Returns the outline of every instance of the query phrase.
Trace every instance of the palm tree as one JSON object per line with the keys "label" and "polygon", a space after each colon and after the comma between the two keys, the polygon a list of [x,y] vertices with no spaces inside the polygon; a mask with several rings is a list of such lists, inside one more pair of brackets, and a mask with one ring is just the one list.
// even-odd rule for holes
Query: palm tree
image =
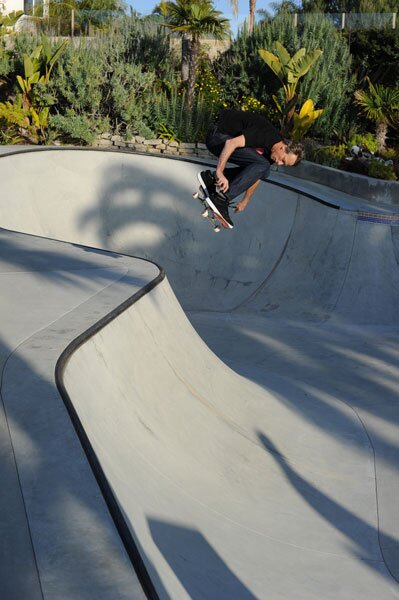
{"label": "palm tree", "polygon": [[369,91],[361,90],[355,91],[355,102],[361,109],[365,116],[376,124],[376,135],[379,151],[384,150],[386,145],[386,139],[389,125],[398,126],[399,122],[399,88],[392,88],[381,85],[373,85],[368,77]]}
{"label": "palm tree", "polygon": [[210,35],[217,39],[222,39],[228,36],[229,30],[229,23],[227,19],[220,18],[221,12],[214,9],[213,4],[211,0],[174,0],[176,1],[162,2],[162,4],[166,20],[163,25],[182,36],[189,35],[188,53],[189,71],[188,81],[187,100],[188,106],[192,107],[195,91],[195,86],[198,68],[200,51],[200,38],[205,35]]}
{"label": "palm tree", "polygon": [[237,16],[238,12],[238,0],[230,0],[230,1],[232,8],[234,16]]}
{"label": "palm tree", "polygon": [[249,0],[249,11],[248,32],[252,33],[254,26],[255,20],[256,0]]}
{"label": "palm tree", "polygon": [[[249,12],[248,31],[250,34],[253,30],[255,18],[256,2],[256,1],[257,0],[249,0]],[[238,0],[230,0],[230,1],[235,17],[238,13]]]}
{"label": "palm tree", "polygon": [[283,15],[289,13],[295,13],[299,11],[299,8],[294,0],[282,0],[279,2],[275,1],[270,4],[271,7],[274,12],[274,16],[278,16]]}
{"label": "palm tree", "polygon": [[[256,0],[249,0],[249,17],[248,24],[247,28],[249,33],[252,33],[254,27],[255,19],[256,4]],[[238,0],[230,0],[230,1],[235,17],[238,13]]]}

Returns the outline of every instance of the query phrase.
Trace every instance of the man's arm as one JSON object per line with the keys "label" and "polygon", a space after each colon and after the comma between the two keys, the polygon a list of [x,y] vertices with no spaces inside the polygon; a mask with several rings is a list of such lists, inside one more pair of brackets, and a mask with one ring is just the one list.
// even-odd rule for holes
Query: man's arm
{"label": "man's arm", "polygon": [[254,192],[257,188],[261,180],[258,179],[250,188],[248,188],[245,194],[243,199],[238,203],[237,204],[234,210],[234,212],[240,212],[244,211],[250,199]]}
{"label": "man's arm", "polygon": [[229,187],[229,183],[227,179],[223,174],[227,163],[230,157],[237,148],[245,147],[245,138],[243,134],[234,138],[228,139],[225,143],[224,147],[220,155],[216,170],[216,174],[217,184],[222,192],[226,192]]}

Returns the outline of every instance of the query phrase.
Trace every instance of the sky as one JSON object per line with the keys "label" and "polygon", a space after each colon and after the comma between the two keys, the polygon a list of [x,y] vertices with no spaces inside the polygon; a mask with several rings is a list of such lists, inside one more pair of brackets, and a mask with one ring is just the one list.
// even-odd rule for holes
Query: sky
{"label": "sky", "polygon": [[[238,14],[237,19],[232,13],[230,0],[213,0],[215,8],[223,13],[223,16],[229,19],[231,23],[231,27],[233,31],[236,31],[239,25],[241,25],[248,15],[249,9],[249,0],[238,0]],[[146,14],[150,14],[155,6],[159,3],[159,0],[127,0],[128,4],[132,6],[138,12],[144,15]],[[256,10],[261,9],[270,9],[271,0],[257,0],[256,5]]]}

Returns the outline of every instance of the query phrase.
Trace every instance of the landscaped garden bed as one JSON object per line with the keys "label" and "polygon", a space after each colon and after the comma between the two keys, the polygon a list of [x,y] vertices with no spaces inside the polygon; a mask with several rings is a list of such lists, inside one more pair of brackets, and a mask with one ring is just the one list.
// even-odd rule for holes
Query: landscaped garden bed
{"label": "landscaped garden bed", "polygon": [[[244,27],[226,49],[211,60],[207,51],[197,43],[207,31],[205,25],[202,32],[188,24],[184,32],[171,13],[161,11],[149,17],[119,14],[117,19],[97,19],[95,29],[87,27],[91,35],[75,41],[26,33],[11,35],[9,26],[0,28],[0,112],[0,139],[2,144],[66,144],[120,148],[162,154],[209,157],[204,142],[207,129],[224,107],[261,112],[287,136],[304,142],[307,160],[334,168],[393,181],[399,178],[398,136],[399,112],[399,30],[386,29],[347,33],[339,31],[325,15],[305,15],[294,28],[291,14],[283,10],[273,18],[265,17],[250,32]],[[215,39],[229,37],[228,24],[209,2],[208,7]],[[184,35],[185,60],[176,44],[174,30]],[[382,70],[377,63],[379,55],[386,62]],[[178,0],[177,4],[191,6],[196,3]]]}

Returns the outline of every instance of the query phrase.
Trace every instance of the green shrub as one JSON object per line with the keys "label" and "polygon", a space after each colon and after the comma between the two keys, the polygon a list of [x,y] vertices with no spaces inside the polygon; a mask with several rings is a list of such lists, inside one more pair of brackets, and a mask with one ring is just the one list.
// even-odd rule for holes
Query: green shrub
{"label": "green shrub", "polygon": [[345,144],[323,146],[317,141],[310,139],[305,139],[304,142],[305,155],[307,160],[326,166],[335,168],[339,168],[344,157],[347,156],[347,148]]}
{"label": "green shrub", "polygon": [[306,160],[313,162],[318,162],[317,157],[322,147],[321,143],[311,138],[306,138],[303,140],[303,144]]}
{"label": "green shrub", "polygon": [[97,134],[106,131],[109,125],[106,120],[97,121],[94,128],[92,121],[84,115],[77,114],[71,109],[67,109],[64,115],[58,114],[49,116],[49,124],[53,134],[53,138],[56,137],[60,138],[66,143],[88,145],[92,144]]}
{"label": "green shrub", "polygon": [[112,115],[111,120],[115,127],[119,125],[124,129],[129,128],[135,128],[135,123],[145,120],[145,117],[149,115],[149,108],[153,99],[153,95],[155,76],[154,72],[146,72],[141,65],[123,63],[119,63],[114,65],[112,73],[107,84],[108,92],[108,104],[109,114]]}
{"label": "green shrub", "polygon": [[177,74],[179,70],[179,59],[175,52],[170,49],[170,37],[168,32],[158,24],[138,17],[134,14],[118,21],[113,32],[102,40],[101,49],[108,58],[108,63],[111,68],[116,64],[123,63],[141,65],[148,72],[153,72],[161,87],[168,89],[177,83]]}
{"label": "green shrub", "polygon": [[382,29],[371,28],[352,31],[347,35],[354,66],[354,72],[357,73],[359,81],[363,80],[366,75],[370,76],[374,83],[378,83],[390,87],[394,87],[397,83],[399,79],[399,29],[390,29],[386,28]]}
{"label": "green shrub", "polygon": [[245,30],[241,31],[229,50],[215,62],[215,73],[224,90],[224,100],[230,106],[237,105],[241,97],[252,96],[258,99],[267,107],[273,104],[272,96],[279,87],[279,81],[259,56],[258,50],[262,48],[273,52],[275,41],[280,41],[291,55],[301,47],[305,47],[309,51],[321,48],[324,54],[304,78],[300,88],[301,103],[310,97],[316,105],[325,109],[323,114],[315,123],[311,133],[322,139],[330,139],[334,132],[346,132],[350,124],[349,108],[351,104],[351,98],[355,85],[351,72],[351,59],[347,42],[328,20],[317,15],[295,28],[292,25],[292,15],[283,14],[280,18],[276,18],[269,22],[261,23],[254,27],[253,35],[249,35]]}
{"label": "green shrub", "polygon": [[348,130],[351,122],[350,107],[352,103],[352,94],[355,87],[355,79],[351,71],[352,62],[347,42],[335,28],[331,21],[319,14],[306,19],[300,31],[300,45],[306,47],[309,52],[318,48],[323,49],[323,54],[304,79],[300,89],[303,100],[310,98],[314,101],[315,105],[324,109],[323,115],[317,120],[312,128],[312,134],[326,140],[330,139],[335,132],[343,133]]}
{"label": "green shrub", "polygon": [[201,142],[205,140],[206,134],[214,118],[213,114],[207,103],[206,99],[200,94],[195,97],[192,108],[188,110],[185,98],[185,92],[180,92],[174,91],[170,94],[164,93],[160,95],[152,108],[152,121],[157,131],[162,125],[167,127],[169,134],[177,140],[188,142]]}
{"label": "green shrub", "polygon": [[57,99],[57,109],[59,114],[72,114],[83,116],[92,121],[94,130],[96,121],[101,116],[102,108],[103,90],[107,80],[107,75],[102,54],[95,48],[86,44],[82,44],[76,48],[70,45],[60,60],[52,82],[52,90]]}
{"label": "green shrub", "polygon": [[224,101],[229,106],[238,106],[241,98],[252,96],[258,98],[264,105],[272,105],[272,95],[280,88],[280,83],[275,75],[267,67],[257,51],[261,48],[272,51],[275,41],[280,41],[291,54],[300,47],[300,44],[296,29],[292,27],[292,18],[286,17],[279,19],[274,19],[269,23],[255,25],[252,35],[248,34],[247,29],[243,27],[229,49],[214,62],[214,68],[216,76],[223,89]]}
{"label": "green shrub", "polygon": [[163,92],[175,84],[176,56],[169,50],[169,39],[162,28],[152,23],[147,23],[133,15],[117,22],[112,33],[106,36],[97,38],[94,43],[82,43],[77,47],[71,47],[61,61],[53,85],[53,91],[57,98],[57,117],[52,120],[53,127],[60,126],[60,132],[71,138],[87,143],[99,132],[105,120],[111,129],[128,137],[137,133],[147,138],[154,137],[156,128],[153,124],[153,106]]}
{"label": "green shrub", "polygon": [[372,159],[368,165],[368,172],[369,176],[382,179],[389,180],[396,180],[397,178],[394,171],[393,166],[389,164],[388,165],[381,161],[376,159]]}
{"label": "green shrub", "polygon": [[15,60],[13,54],[8,50],[6,45],[3,39],[0,39],[0,85],[6,83],[7,78],[10,74],[14,72],[15,68]]}
{"label": "green shrub", "polygon": [[17,82],[16,75],[24,72],[24,55],[30,55],[37,45],[37,39],[31,35],[19,34],[6,42],[2,39],[0,42],[0,101],[12,100],[11,96],[15,96],[20,90]]}
{"label": "green shrub", "polygon": [[373,133],[359,134],[361,133],[353,135],[348,142],[348,149],[355,145],[367,148],[368,151],[373,152],[378,152],[378,143],[375,135],[371,134]]}
{"label": "green shrub", "polygon": [[396,150],[393,148],[388,148],[381,152],[380,151],[380,156],[385,160],[391,160],[396,161],[394,160],[399,160],[399,152],[396,148]]}
{"label": "green shrub", "polygon": [[216,117],[222,108],[226,108],[227,105],[224,99],[223,89],[216,77],[209,60],[203,53],[201,56],[199,71],[197,77],[196,89],[197,93],[201,95],[204,102],[207,106],[212,115]]}

